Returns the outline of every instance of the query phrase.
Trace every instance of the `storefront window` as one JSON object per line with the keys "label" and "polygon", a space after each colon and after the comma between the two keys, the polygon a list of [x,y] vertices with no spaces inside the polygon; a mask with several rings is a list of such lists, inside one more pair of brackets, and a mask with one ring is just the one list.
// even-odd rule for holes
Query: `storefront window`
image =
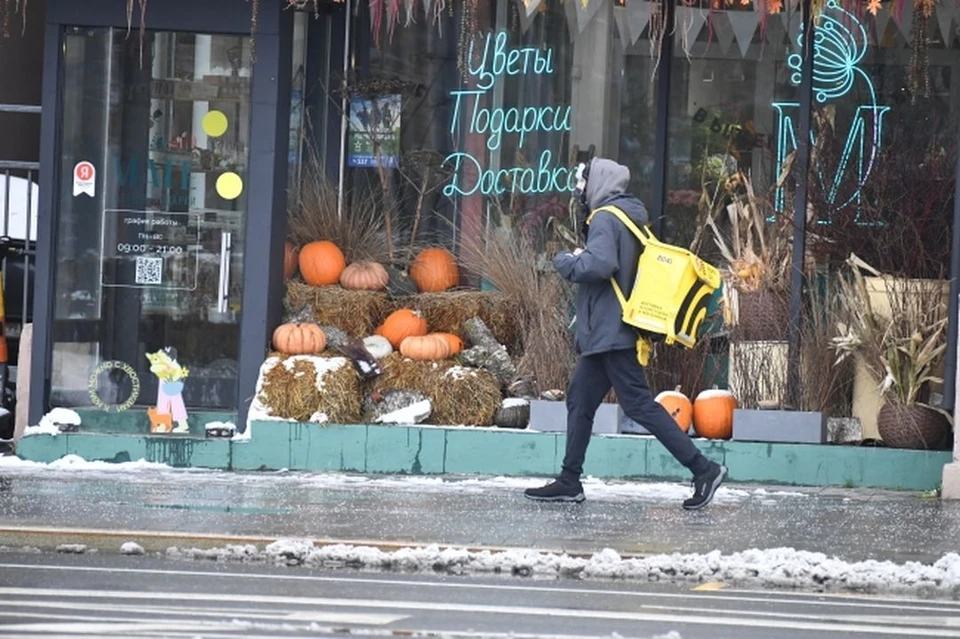
{"label": "storefront window", "polygon": [[[633,10],[606,2],[590,3],[588,11],[577,3],[549,1],[521,3],[501,1],[457,4],[452,13],[419,17],[416,24],[379,32],[361,19],[354,34],[358,47],[346,158],[349,186],[354,195],[368,191],[386,193],[385,208],[393,214],[392,231],[398,251],[412,243],[437,243],[456,250],[463,241],[478,239],[495,227],[526,232],[541,249],[558,240],[553,224],[569,222],[568,203],[573,184],[571,166],[591,153],[617,159],[631,168],[634,189],[641,198],[651,197],[655,131],[655,104],[645,2]],[[371,31],[382,39],[378,46],[371,44]]]}

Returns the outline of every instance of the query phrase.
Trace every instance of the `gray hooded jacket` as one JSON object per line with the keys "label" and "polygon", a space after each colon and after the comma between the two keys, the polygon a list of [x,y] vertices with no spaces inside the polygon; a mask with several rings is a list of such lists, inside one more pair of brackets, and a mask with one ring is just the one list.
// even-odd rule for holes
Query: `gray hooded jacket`
{"label": "gray hooded jacket", "polygon": [[[588,229],[586,246],[578,256],[568,251],[559,252],[553,260],[554,266],[562,277],[577,284],[575,338],[577,350],[582,356],[617,350],[635,348],[638,336],[637,330],[622,322],[622,309],[609,278],[615,276],[624,294],[629,296],[636,276],[637,264],[642,247],[639,241],[614,214],[605,211],[594,215]],[[630,169],[611,160],[596,158],[591,161],[586,190],[586,199],[591,212],[607,204],[621,209],[638,225],[648,224],[648,214],[642,202],[626,192],[630,181]]]}

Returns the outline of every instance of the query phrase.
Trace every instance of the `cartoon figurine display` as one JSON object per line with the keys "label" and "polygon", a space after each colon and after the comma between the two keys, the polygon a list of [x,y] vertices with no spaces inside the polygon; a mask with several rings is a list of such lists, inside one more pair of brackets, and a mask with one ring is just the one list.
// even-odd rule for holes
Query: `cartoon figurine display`
{"label": "cartoon figurine display", "polygon": [[[149,370],[159,378],[158,396],[155,408],[149,408],[147,412],[150,419],[150,429],[152,433],[184,433],[189,432],[186,409],[182,396],[184,381],[189,375],[188,369],[179,365],[177,361],[177,350],[171,347],[167,347],[159,351],[146,355],[151,365]],[[173,428],[174,421],[178,425]]]}

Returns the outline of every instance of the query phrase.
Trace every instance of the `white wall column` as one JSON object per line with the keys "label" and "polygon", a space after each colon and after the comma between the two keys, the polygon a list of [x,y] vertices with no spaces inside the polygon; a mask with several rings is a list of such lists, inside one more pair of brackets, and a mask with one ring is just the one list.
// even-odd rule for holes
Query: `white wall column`
{"label": "white wall column", "polygon": [[[942,484],[942,499],[960,500],[960,429],[955,422],[953,432],[954,436],[953,449],[953,458],[951,463],[945,465],[943,473]],[[954,401],[954,416],[960,415],[960,393],[956,393]],[[956,377],[957,388],[960,389],[960,366],[958,366]],[[960,357],[960,339],[958,339],[958,357]],[[958,333],[960,333],[960,325],[958,325]]]}

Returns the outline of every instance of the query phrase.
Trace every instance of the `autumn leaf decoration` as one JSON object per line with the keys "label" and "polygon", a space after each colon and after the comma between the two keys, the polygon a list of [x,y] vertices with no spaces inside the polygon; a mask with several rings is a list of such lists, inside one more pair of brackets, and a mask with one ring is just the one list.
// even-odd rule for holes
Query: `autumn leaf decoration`
{"label": "autumn leaf decoration", "polygon": [[782,8],[782,0],[768,0],[768,9],[770,14],[777,14],[781,12]]}
{"label": "autumn leaf decoration", "polygon": [[881,8],[881,0],[869,0],[867,6],[867,11],[872,15],[876,16]]}

